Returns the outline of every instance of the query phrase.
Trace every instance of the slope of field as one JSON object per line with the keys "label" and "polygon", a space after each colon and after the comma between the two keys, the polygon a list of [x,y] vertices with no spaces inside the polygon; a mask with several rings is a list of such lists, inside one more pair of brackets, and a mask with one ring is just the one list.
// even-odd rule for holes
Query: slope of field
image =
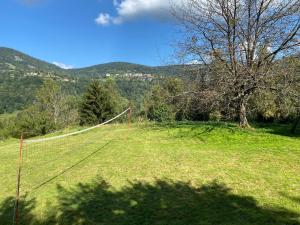
{"label": "slope of field", "polygon": [[[284,130],[288,127],[257,128],[252,130],[242,130],[232,124],[194,123],[189,124],[177,123],[169,125],[145,124],[133,124],[130,128],[126,125],[113,124],[73,137],[28,145],[24,149],[24,166],[22,172],[21,194],[25,195],[21,202],[21,224],[60,224],[69,225],[73,224],[138,225],[146,224],[173,225],[277,225],[300,225],[300,138],[285,136]],[[15,191],[18,151],[18,140],[9,140],[0,144],[0,225],[11,224]]]}

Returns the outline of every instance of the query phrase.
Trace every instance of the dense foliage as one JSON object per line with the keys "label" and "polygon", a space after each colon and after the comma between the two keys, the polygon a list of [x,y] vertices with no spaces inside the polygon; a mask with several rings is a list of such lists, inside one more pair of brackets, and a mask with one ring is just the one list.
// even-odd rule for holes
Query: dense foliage
{"label": "dense foliage", "polygon": [[172,101],[171,97],[183,92],[183,84],[182,80],[176,79],[168,79],[159,84],[153,86],[151,90],[147,94],[144,101],[144,110],[146,115],[148,119],[160,122],[175,120],[175,118],[181,117],[181,110],[178,110],[177,103],[176,101]]}
{"label": "dense foliage", "polygon": [[[215,77],[219,75],[213,71],[222,71],[224,65],[214,60],[210,66],[213,70],[209,69],[203,65],[196,64],[185,67],[184,77],[177,78],[143,79],[139,80],[128,77],[110,77],[91,80],[87,78],[78,78],[74,79],[58,72],[60,69],[46,75],[42,70],[34,76],[24,75],[29,72],[24,67],[23,61],[18,58],[16,65],[0,64],[0,138],[4,139],[11,136],[19,137],[22,132],[29,136],[43,135],[73,125],[92,125],[100,123],[116,115],[130,105],[133,110],[133,118],[146,119],[160,122],[189,120],[196,121],[219,120],[234,121],[238,119],[238,108],[231,101],[232,96],[224,94],[224,98],[218,98],[213,90]],[[270,73],[276,73],[276,80],[268,80],[272,88],[258,88],[247,103],[247,116],[250,121],[294,123],[290,126],[293,133],[298,130],[300,118],[300,63],[299,56],[277,60],[272,66]],[[45,62],[39,61],[37,65],[33,58],[29,58],[30,62],[42,69]],[[20,62],[24,71],[16,69],[19,65]],[[28,60],[25,56],[18,53],[20,58]],[[113,68],[114,63],[104,67]],[[121,68],[121,64],[116,64],[116,69]],[[8,60],[2,56],[3,60]]]}
{"label": "dense foliage", "polygon": [[15,76],[11,75],[7,75],[0,78],[0,114],[14,112],[14,111],[23,109],[26,106],[32,104],[35,97],[35,93],[38,87],[42,85],[43,81],[41,78],[25,77]]}
{"label": "dense foliage", "polygon": [[86,92],[84,96],[79,110],[80,114],[80,125],[96,125],[100,123],[104,122],[109,119],[114,115],[121,111],[124,105],[126,105],[126,102],[119,94],[115,84],[112,80],[107,80],[104,82],[97,80],[91,81],[91,83]]}
{"label": "dense foliage", "polygon": [[[239,110],[238,105],[232,102],[233,95],[225,95],[221,99],[214,89],[215,83],[214,84],[216,74],[209,70],[205,70],[202,65],[197,66],[195,65],[186,71],[186,79],[167,79],[156,85],[147,93],[144,103],[144,113],[148,119],[158,121],[181,120],[211,120],[218,121],[222,120],[231,121],[235,121],[239,119]],[[247,106],[249,109],[247,116],[251,121],[268,122],[281,122],[294,123],[294,130],[298,125],[300,116],[300,61],[298,57],[291,57],[276,61],[273,65],[270,73],[277,73],[276,80],[267,81],[272,84],[270,88],[258,88],[249,100]],[[214,70],[222,69],[223,65],[213,62]]]}
{"label": "dense foliage", "polygon": [[37,92],[34,103],[25,109],[9,116],[3,116],[0,120],[1,135],[1,139],[11,136],[19,137],[22,134],[27,137],[39,135],[43,135],[48,133],[71,125],[77,123],[78,118],[77,114],[77,97],[72,95],[68,95],[67,91],[63,91],[60,85],[52,80],[46,80]]}
{"label": "dense foliage", "polygon": [[17,131],[22,133],[28,137],[29,136],[43,135],[48,133],[52,131],[58,130],[76,123],[78,118],[77,114],[77,101],[76,97],[70,95],[62,90],[61,86],[51,80],[46,80],[41,88],[38,90],[35,103],[26,109],[21,112],[17,114],[16,123]]}

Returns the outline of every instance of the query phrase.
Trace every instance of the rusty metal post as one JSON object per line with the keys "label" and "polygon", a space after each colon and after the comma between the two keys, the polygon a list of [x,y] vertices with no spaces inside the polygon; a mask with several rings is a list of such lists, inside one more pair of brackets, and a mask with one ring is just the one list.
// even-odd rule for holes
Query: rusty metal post
{"label": "rusty metal post", "polygon": [[20,139],[19,150],[19,160],[18,167],[17,180],[17,184],[16,197],[14,211],[13,224],[15,225],[19,225],[20,223],[20,208],[19,210],[20,204],[20,191],[21,173],[23,161],[23,134],[22,134]]}
{"label": "rusty metal post", "polygon": [[128,123],[129,129],[131,127],[131,123],[132,111],[131,107],[129,107],[128,116]]}

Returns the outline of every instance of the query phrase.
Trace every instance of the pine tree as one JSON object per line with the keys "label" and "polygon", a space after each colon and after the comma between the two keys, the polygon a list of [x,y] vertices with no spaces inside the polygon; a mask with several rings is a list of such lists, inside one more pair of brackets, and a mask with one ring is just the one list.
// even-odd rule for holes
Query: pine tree
{"label": "pine tree", "polygon": [[95,125],[103,122],[115,115],[119,109],[120,103],[120,97],[117,90],[113,88],[112,84],[107,82],[103,83],[95,79],[90,85],[87,90],[86,94],[84,95],[83,100],[80,107],[80,125]]}

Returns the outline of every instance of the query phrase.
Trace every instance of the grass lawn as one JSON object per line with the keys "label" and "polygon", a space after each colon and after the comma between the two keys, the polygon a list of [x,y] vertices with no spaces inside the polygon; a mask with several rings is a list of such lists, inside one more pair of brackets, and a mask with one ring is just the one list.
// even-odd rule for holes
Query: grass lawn
{"label": "grass lawn", "polygon": [[[250,130],[242,130],[234,124],[217,123],[176,123],[167,125],[149,124],[133,124],[129,129],[127,125],[108,125],[80,135],[46,142],[24,145],[24,163],[22,174],[21,192],[23,196],[21,203],[21,224],[28,225],[36,224],[87,225],[220,225],[300,225],[300,137],[289,136],[284,125],[271,126],[258,126]],[[0,143],[0,225],[12,224],[16,179],[18,151],[18,141],[13,139]]]}

